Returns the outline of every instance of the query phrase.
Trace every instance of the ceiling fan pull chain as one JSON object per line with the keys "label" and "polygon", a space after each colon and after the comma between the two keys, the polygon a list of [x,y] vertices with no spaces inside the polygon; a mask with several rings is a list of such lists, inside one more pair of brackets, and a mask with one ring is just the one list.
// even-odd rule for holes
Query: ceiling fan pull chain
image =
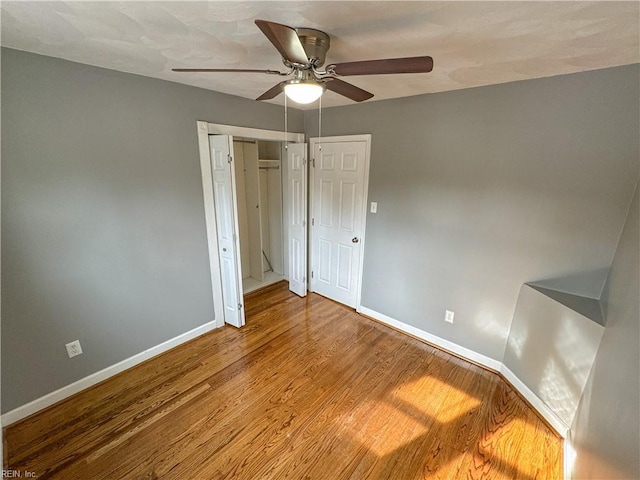
{"label": "ceiling fan pull chain", "polygon": [[318,133],[319,140],[318,138],[319,146],[319,151],[323,150],[322,149],[321,139],[322,125],[322,96],[320,96],[319,101],[319,135]]}
{"label": "ceiling fan pull chain", "polygon": [[288,151],[288,122],[287,101],[287,97],[285,94],[284,99],[284,129],[285,133],[284,144],[285,151]]}

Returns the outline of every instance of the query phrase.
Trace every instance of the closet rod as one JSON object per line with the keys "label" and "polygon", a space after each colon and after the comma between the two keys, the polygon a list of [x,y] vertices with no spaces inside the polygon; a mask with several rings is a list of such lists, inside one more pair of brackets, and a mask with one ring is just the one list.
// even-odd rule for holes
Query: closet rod
{"label": "closet rod", "polygon": [[261,170],[278,170],[281,168],[277,166],[275,167],[265,167],[259,166],[261,167],[257,167]]}
{"label": "closet rod", "polygon": [[234,138],[233,140],[234,142],[243,143],[247,143],[254,144],[258,142],[255,140],[250,140],[240,139]]}

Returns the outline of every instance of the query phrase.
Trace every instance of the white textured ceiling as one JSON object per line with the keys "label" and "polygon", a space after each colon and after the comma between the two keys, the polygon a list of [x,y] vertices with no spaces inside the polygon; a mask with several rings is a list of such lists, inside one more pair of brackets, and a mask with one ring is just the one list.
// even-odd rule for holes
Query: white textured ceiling
{"label": "white textured ceiling", "polygon": [[[280,81],[279,77],[261,74],[192,74],[171,72],[171,68],[235,68],[284,69],[279,54],[254,24],[254,19],[263,19],[298,27],[312,27],[326,32],[332,37],[326,63],[424,55],[433,56],[435,69],[428,74],[362,76],[344,79],[375,94],[371,101],[565,74],[640,62],[640,2],[428,2],[370,2],[348,1],[318,2],[155,2],[111,2],[81,1],[67,2],[1,1],[1,41],[4,46],[112,69],[191,85],[249,98],[255,98]],[[323,96],[323,106],[345,105],[353,102],[332,92]],[[272,102],[283,103],[282,94]]]}

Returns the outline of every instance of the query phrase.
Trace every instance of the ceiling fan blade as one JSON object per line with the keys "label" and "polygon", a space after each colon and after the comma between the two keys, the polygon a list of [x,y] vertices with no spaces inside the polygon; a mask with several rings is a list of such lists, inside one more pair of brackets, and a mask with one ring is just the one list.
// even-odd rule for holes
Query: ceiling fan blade
{"label": "ceiling fan blade", "polygon": [[289,26],[263,20],[255,20],[255,23],[285,59],[291,63],[302,65],[307,65],[309,62],[307,55],[295,29]]}
{"label": "ceiling fan blade", "polygon": [[420,57],[414,57],[376,60],[364,61],[350,62],[335,64],[329,67],[338,75],[343,76],[366,75],[389,74],[414,73],[429,73],[433,68],[433,59],[427,55]]}
{"label": "ceiling fan blade", "polygon": [[373,94],[351,84],[336,78],[327,78],[326,85],[327,89],[346,97],[357,102],[361,102],[369,99],[373,97]]}
{"label": "ceiling fan blade", "polygon": [[289,82],[285,81],[279,83],[270,89],[268,90],[256,99],[257,100],[259,101],[272,99],[279,95],[283,90],[284,85],[285,85]]}
{"label": "ceiling fan blade", "polygon": [[177,72],[203,72],[224,73],[228,72],[235,73],[259,73],[279,75],[284,76],[288,75],[288,73],[284,73],[274,70],[245,69],[221,69],[191,68],[173,68],[172,71]]}

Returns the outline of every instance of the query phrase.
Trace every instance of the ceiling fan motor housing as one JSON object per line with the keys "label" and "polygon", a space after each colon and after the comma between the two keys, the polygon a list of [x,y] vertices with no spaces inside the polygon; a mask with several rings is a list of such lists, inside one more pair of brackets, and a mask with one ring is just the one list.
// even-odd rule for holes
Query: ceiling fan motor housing
{"label": "ceiling fan motor housing", "polygon": [[301,42],[309,60],[314,66],[319,67],[324,65],[326,53],[330,46],[330,37],[324,32],[315,29],[307,28],[297,28],[296,32]]}

